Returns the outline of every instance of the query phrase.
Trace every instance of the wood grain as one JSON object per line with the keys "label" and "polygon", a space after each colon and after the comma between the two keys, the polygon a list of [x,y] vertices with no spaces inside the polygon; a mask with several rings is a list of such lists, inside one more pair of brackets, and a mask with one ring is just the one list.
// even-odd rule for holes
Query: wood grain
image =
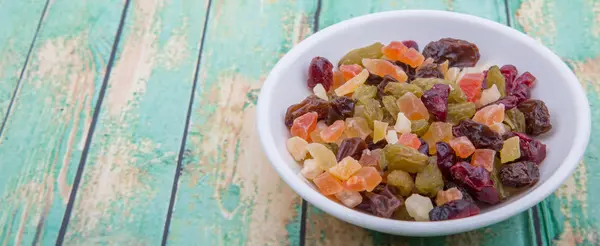
{"label": "wood grain", "polygon": [[185,0],[137,0],[130,3],[118,51],[90,149],[65,240],[65,245],[90,245],[94,244],[111,245],[154,245],[161,241],[169,203],[174,175],[177,163],[177,154],[181,144],[207,7],[207,1]]}
{"label": "wood grain", "polygon": [[0,28],[0,64],[0,128],[7,112],[7,108],[16,88],[23,67],[27,59],[28,52],[35,35],[38,24],[42,16],[42,12],[47,0],[28,0],[26,1],[0,1],[0,23],[2,23],[2,28]]}
{"label": "wood grain", "polygon": [[277,175],[264,155],[259,143],[255,123],[255,106],[260,86],[266,75],[283,54],[311,32],[312,16],[316,8],[315,1],[247,1],[213,1],[210,11],[204,49],[201,61],[200,76],[195,96],[191,122],[180,181],[168,239],[170,245],[193,245],[201,243],[205,245],[299,245],[301,200]]}
{"label": "wood grain", "polygon": [[592,0],[529,0],[519,1],[515,0],[510,2],[509,8],[515,20],[516,28],[528,34],[550,48],[564,60],[573,70],[586,90],[592,113],[592,133],[588,147],[583,159],[573,175],[552,195],[537,206],[540,216],[544,243],[550,245],[599,245],[600,219],[600,211],[596,206],[600,201],[600,197],[594,194],[594,190],[600,183],[600,168],[598,164],[600,157],[600,140],[597,133],[600,129],[599,121],[600,117],[600,2]]}
{"label": "wood grain", "polygon": [[99,88],[102,82],[107,62],[124,4],[122,0],[84,1],[53,0],[50,4],[40,30],[28,65],[14,104],[14,112],[9,115],[5,130],[0,138],[0,235],[2,245],[40,244],[51,245],[55,243],[70,192],[74,174],[77,167]]}

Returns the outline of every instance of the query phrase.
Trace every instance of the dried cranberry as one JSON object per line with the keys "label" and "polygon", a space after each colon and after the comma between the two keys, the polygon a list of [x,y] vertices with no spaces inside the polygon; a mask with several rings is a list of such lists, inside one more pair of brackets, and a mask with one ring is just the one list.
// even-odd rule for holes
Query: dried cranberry
{"label": "dried cranberry", "polygon": [[448,98],[450,91],[449,85],[443,84],[435,84],[432,88],[424,92],[421,98],[422,102],[436,121],[445,121],[447,116],[448,110]]}
{"label": "dried cranberry", "polygon": [[524,84],[516,84],[515,86],[510,93],[510,95],[514,96],[519,100],[518,103],[520,103],[530,98],[530,88],[528,87]]}
{"label": "dried cranberry", "polygon": [[526,101],[519,104],[518,109],[524,114],[526,123],[526,131],[528,135],[536,136],[545,133],[551,130],[552,126],[550,122],[550,116],[547,108],[544,102],[540,100],[531,99]]}
{"label": "dried cranberry", "polygon": [[369,75],[366,81],[365,80],[365,84],[372,85],[376,85],[380,84],[383,80],[383,77],[373,74],[369,74]]}
{"label": "dried cranberry", "polygon": [[501,72],[505,79],[505,90],[507,94],[511,94],[510,93],[515,86],[515,85],[514,81],[518,74],[517,68],[513,65],[505,65],[500,68],[500,72]]}
{"label": "dried cranberry", "polygon": [[440,64],[447,60],[449,61],[449,66],[454,67],[474,67],[480,58],[478,47],[474,44],[464,40],[449,38],[443,38],[438,41],[430,42],[424,49],[422,53],[425,57],[430,57],[434,59],[434,62]]}
{"label": "dried cranberry", "polygon": [[416,70],[415,78],[444,78],[444,74],[436,63],[432,63],[430,64],[426,64],[421,66],[417,69]]}
{"label": "dried cranberry", "polygon": [[521,162],[517,162],[510,164],[503,165],[499,173],[500,179],[503,185],[518,188],[527,186],[535,184],[539,179],[539,169],[536,163],[527,161],[523,161]]}
{"label": "dried cranberry", "polygon": [[292,126],[294,119],[305,114],[309,112],[317,112],[319,120],[324,119],[327,117],[330,107],[330,103],[314,95],[310,95],[298,104],[294,104],[287,109],[285,117],[285,123],[288,128]]}
{"label": "dried cranberry", "polygon": [[395,210],[399,208],[403,203],[402,197],[398,195],[396,188],[388,185],[380,185],[372,192],[366,192],[365,195],[369,200],[370,210],[373,214],[380,217],[389,218],[391,217]]}
{"label": "dried cranberry", "polygon": [[420,140],[421,144],[418,149],[419,152],[425,155],[429,155],[429,144],[426,142],[421,138],[418,139]]}
{"label": "dried cranberry", "polygon": [[348,156],[350,156],[356,160],[359,160],[361,156],[364,149],[367,149],[367,145],[364,140],[359,137],[355,137],[353,138],[347,138],[343,140],[342,141],[338,150],[337,155],[337,160],[340,161],[344,158]]}
{"label": "dried cranberry", "polygon": [[484,79],[481,86],[483,91],[484,88],[485,89],[487,89],[487,78],[488,70],[485,70],[482,72],[484,76]]}
{"label": "dried cranberry", "polygon": [[384,90],[388,83],[393,82],[398,82],[396,79],[388,75],[384,75],[383,80],[377,86],[378,93],[378,97],[381,99],[386,95],[384,91]]}
{"label": "dried cranberry", "polygon": [[437,143],[436,144],[436,156],[438,168],[442,171],[443,175],[448,178],[451,177],[450,173],[450,169],[454,164],[456,162],[456,158],[454,150],[451,147],[448,143],[444,142],[439,142]]}
{"label": "dried cranberry", "polygon": [[419,51],[419,48],[417,43],[415,42],[417,41],[411,40],[404,40],[406,41],[402,41],[402,42],[405,46],[409,48],[413,48],[418,51]]}
{"label": "dried cranberry", "polygon": [[407,74],[408,80],[409,82],[415,79],[416,75],[416,68],[414,68],[402,62],[398,61],[393,61],[394,64],[401,68]]}
{"label": "dried cranberry", "polygon": [[318,84],[322,84],[327,92],[331,86],[333,82],[333,66],[331,62],[325,58],[317,56],[312,59],[308,71],[308,78],[307,83],[308,87],[312,89]]}
{"label": "dried cranberry", "polygon": [[484,167],[480,166],[475,167],[468,163],[463,161],[457,163],[450,168],[450,172],[452,177],[454,181],[474,191],[481,191],[484,187],[489,186],[493,186],[493,182],[488,171]]}
{"label": "dried cranberry", "polygon": [[515,84],[524,84],[528,86],[529,88],[533,87],[536,81],[536,77],[531,74],[532,73],[526,72],[524,73],[515,79]]}
{"label": "dried cranberry", "polygon": [[514,135],[519,136],[520,142],[519,140],[521,156],[520,160],[527,161],[535,162],[536,164],[540,164],[544,160],[546,156],[546,145],[537,140],[531,138],[525,134],[517,132],[513,132]]}
{"label": "dried cranberry", "polygon": [[488,126],[481,124],[469,119],[465,119],[460,122],[459,125],[453,127],[453,134],[455,137],[466,136],[473,144],[477,149],[492,149],[498,151],[502,148],[503,144],[503,140],[501,136],[497,133],[489,128]]}
{"label": "dried cranberry", "polygon": [[493,205],[499,203],[501,200],[499,194],[497,190],[494,186],[483,186],[481,190],[477,191],[473,191],[476,200],[489,204]]}
{"label": "dried cranberry", "polygon": [[373,143],[373,140],[371,136],[369,135],[368,135],[365,140],[365,141],[367,144],[369,150],[381,149],[385,147],[388,144],[386,140],[385,139],[381,140],[376,143]]}
{"label": "dried cranberry", "polygon": [[478,206],[472,202],[462,199],[460,200],[454,200],[437,207],[435,207],[429,212],[429,216],[431,221],[438,221],[445,220],[458,219],[468,217],[479,214],[480,210]]}
{"label": "dried cranberry", "polygon": [[519,98],[515,96],[511,95],[507,95],[509,96],[504,97],[493,103],[490,104],[502,104],[505,106],[505,110],[511,109],[517,106],[519,102]]}
{"label": "dried cranberry", "polygon": [[357,101],[347,96],[342,96],[340,97],[334,97],[330,102],[330,107],[328,111],[326,119],[327,119],[327,124],[330,125],[334,122],[338,120],[343,120],[349,117],[352,117],[354,113],[354,108]]}
{"label": "dried cranberry", "polygon": [[469,193],[464,187],[460,186],[455,183],[451,181],[447,181],[444,185],[444,190],[447,190],[451,188],[456,188],[460,191],[461,191],[463,198],[461,199],[466,200],[472,202],[474,202],[474,200]]}

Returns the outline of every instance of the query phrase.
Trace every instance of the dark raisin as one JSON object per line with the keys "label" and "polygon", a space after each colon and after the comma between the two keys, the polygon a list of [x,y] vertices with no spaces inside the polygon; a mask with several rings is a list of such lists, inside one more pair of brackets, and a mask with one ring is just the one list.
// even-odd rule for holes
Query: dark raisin
{"label": "dark raisin", "polygon": [[498,151],[502,148],[503,144],[503,138],[499,134],[492,130],[487,126],[476,122],[470,119],[466,119],[461,121],[458,125],[453,127],[453,135],[456,137],[466,136],[473,144],[477,149],[486,149],[484,148],[492,149]]}
{"label": "dark raisin", "polygon": [[347,96],[342,96],[340,97],[335,97],[331,99],[330,103],[330,107],[326,118],[327,120],[326,124],[330,125],[334,122],[338,120],[343,120],[349,117],[352,117],[354,113],[354,108],[357,101]]}
{"label": "dark raisin", "polygon": [[369,150],[381,149],[385,147],[387,145],[387,141],[385,139],[381,140],[376,143],[373,143],[373,140],[371,136],[369,135],[368,135],[365,140],[365,141],[367,144]]}
{"label": "dark raisin", "polygon": [[403,203],[402,197],[398,193],[395,187],[387,185],[380,185],[373,190],[373,192],[366,192],[365,195],[369,200],[370,210],[373,214],[380,217],[389,218],[391,217],[395,210],[399,208]]}
{"label": "dark raisin", "polygon": [[474,200],[469,193],[468,190],[463,187],[458,185],[455,183],[451,181],[447,181],[444,186],[444,190],[446,190],[452,188],[456,188],[460,191],[461,191],[463,198],[461,199],[466,200],[472,202],[474,202]]}
{"label": "dark raisin", "polygon": [[504,164],[499,173],[502,184],[506,186],[512,187],[519,188],[535,184],[539,179],[540,174],[539,169],[536,163],[527,161],[520,162],[516,162],[511,164]]}
{"label": "dark raisin", "polygon": [[402,42],[405,46],[409,48],[413,48],[418,51],[419,51],[419,48],[417,43],[413,40],[404,40],[406,41],[402,41]]}
{"label": "dark raisin", "polygon": [[552,126],[550,122],[550,116],[547,108],[544,102],[540,100],[531,99],[526,101],[519,104],[518,109],[524,114],[526,123],[526,133],[533,136],[537,136],[541,134],[545,133],[551,130]]}
{"label": "dark raisin", "polygon": [[437,163],[438,167],[442,172],[444,176],[444,177],[449,178],[451,177],[450,172],[450,168],[455,164],[456,160],[455,152],[454,151],[448,143],[444,142],[440,142],[436,143],[436,151]]}
{"label": "dark raisin", "polygon": [[421,138],[418,139],[420,140],[421,144],[418,149],[419,152],[425,155],[429,155],[429,144],[426,142]]}
{"label": "dark raisin", "polygon": [[310,95],[298,104],[294,104],[287,109],[285,117],[285,123],[288,128],[292,126],[294,119],[305,114],[309,112],[317,112],[319,120],[324,119],[327,117],[330,107],[330,103],[314,95]]}
{"label": "dark raisin", "polygon": [[416,68],[414,68],[402,62],[398,61],[394,61],[393,63],[402,69],[406,73],[407,77],[407,81],[409,82],[415,79],[416,77]]}
{"label": "dark raisin", "polygon": [[518,105],[519,101],[519,98],[515,96],[511,95],[509,95],[507,96],[502,98],[495,102],[491,103],[492,104],[502,104],[505,106],[505,110],[508,110],[514,108]]}
{"label": "dark raisin", "polygon": [[510,94],[511,90],[515,87],[515,80],[518,74],[517,68],[513,65],[505,65],[500,68],[500,72],[501,72],[505,79],[506,84],[505,91],[506,89],[506,94]]}
{"label": "dark raisin", "polygon": [[308,87],[312,89],[318,84],[322,84],[327,92],[331,86],[333,82],[333,66],[331,62],[325,58],[317,56],[312,59],[308,71],[308,78],[307,83]]}
{"label": "dark raisin", "polygon": [[438,41],[430,42],[424,49],[422,53],[426,57],[430,57],[434,59],[434,62],[440,64],[447,60],[449,61],[449,66],[454,67],[474,67],[480,58],[478,47],[474,44],[464,40],[449,38],[443,38]]}
{"label": "dark raisin", "polygon": [[445,84],[435,84],[432,88],[424,92],[421,98],[421,100],[430,113],[433,117],[435,121],[446,121],[448,110],[448,98],[450,91],[450,86]]}
{"label": "dark raisin", "polygon": [[383,77],[373,74],[369,74],[369,76],[365,82],[365,84],[372,85],[376,85],[380,84],[383,80]]}
{"label": "dark raisin", "polygon": [[484,187],[489,186],[493,186],[493,182],[488,171],[480,165],[476,167],[466,162],[462,161],[457,163],[450,168],[450,172],[452,177],[455,182],[466,187],[467,188],[472,191],[481,191]]}
{"label": "dark raisin", "polygon": [[437,207],[435,207],[429,212],[429,216],[431,221],[440,221],[445,220],[458,219],[468,217],[479,214],[480,210],[478,206],[472,202],[462,199],[460,200],[454,200]]}
{"label": "dark raisin", "polygon": [[536,81],[536,77],[531,74],[532,73],[526,72],[524,73],[515,79],[515,84],[524,84],[528,86],[529,88],[533,87]]}
{"label": "dark raisin", "polygon": [[381,99],[386,95],[385,91],[385,87],[386,87],[388,83],[393,82],[398,82],[396,79],[388,75],[383,76],[383,80],[377,86],[378,93],[377,94],[380,99]]}
{"label": "dark raisin", "polygon": [[439,78],[443,79],[444,78],[444,74],[436,63],[430,63],[432,64],[427,64],[422,66],[417,69],[416,68],[415,78]]}
{"label": "dark raisin", "polygon": [[338,162],[342,160],[344,158],[348,156],[350,156],[356,160],[359,160],[362,154],[363,150],[367,149],[367,145],[365,141],[359,137],[356,137],[352,138],[345,138],[341,143],[337,153],[337,158]]}

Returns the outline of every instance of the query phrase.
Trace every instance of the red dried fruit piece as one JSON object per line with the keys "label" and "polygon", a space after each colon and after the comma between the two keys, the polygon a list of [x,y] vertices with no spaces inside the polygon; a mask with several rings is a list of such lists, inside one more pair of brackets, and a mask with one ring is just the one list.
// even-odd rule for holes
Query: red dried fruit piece
{"label": "red dried fruit piece", "polygon": [[455,164],[456,160],[455,152],[454,151],[448,143],[442,142],[437,142],[436,145],[437,153],[436,151],[437,163],[438,167],[442,173],[443,173],[444,177],[449,178],[451,177],[450,172],[450,168]]}
{"label": "red dried fruit piece", "polygon": [[431,221],[440,221],[445,220],[458,219],[472,216],[480,213],[479,207],[475,204],[466,200],[460,199],[462,200],[454,200],[437,207],[435,207],[430,211],[429,216]]}
{"label": "red dried fruit piece", "polygon": [[421,100],[425,106],[434,118],[434,120],[439,121],[446,121],[448,110],[448,98],[450,91],[449,85],[441,84],[435,84],[432,88],[424,92],[421,98]]}
{"label": "red dried fruit piece", "polygon": [[455,181],[475,191],[481,191],[484,187],[489,186],[493,186],[493,181],[492,181],[489,173],[482,167],[475,167],[466,162],[462,161],[457,163],[450,168],[451,175]]}
{"label": "red dried fruit piece", "polygon": [[475,102],[480,97],[482,84],[484,77],[483,73],[467,73],[458,81],[458,85],[465,95],[467,99],[467,101],[471,102]]}
{"label": "red dried fruit piece", "polygon": [[536,81],[536,77],[531,74],[532,73],[526,72],[524,73],[515,79],[515,84],[524,84],[528,86],[530,88],[534,86]]}
{"label": "red dried fruit piece", "polygon": [[406,40],[402,41],[402,43],[403,44],[407,47],[409,48],[413,48],[418,51],[419,50],[419,46],[418,45],[414,40]]}
{"label": "red dried fruit piece", "polygon": [[312,59],[308,71],[308,77],[307,84],[310,89],[314,88],[318,84],[322,84],[324,88],[328,91],[333,83],[333,66],[331,62],[325,58],[317,56]]}
{"label": "red dried fruit piece", "polygon": [[505,79],[505,90],[507,95],[510,94],[510,93],[515,86],[514,82],[517,76],[518,76],[518,72],[517,68],[513,65],[505,65],[500,68],[500,72],[501,72]]}
{"label": "red dried fruit piece", "polygon": [[345,81],[349,80],[360,73],[363,69],[360,65],[356,64],[353,64],[349,65],[342,65],[340,66],[340,70],[342,73],[345,80]]}
{"label": "red dried fruit piece", "polygon": [[519,137],[519,144],[520,148],[521,156],[520,160],[533,162],[539,165],[546,157],[546,145],[537,140],[534,139],[527,135],[523,133],[513,132],[506,135],[505,138],[509,138],[515,135]]}
{"label": "red dried fruit piece", "polygon": [[305,140],[309,140],[309,135],[316,127],[316,126],[318,115],[316,112],[309,112],[297,118],[293,121],[293,124],[290,130],[292,136],[297,136]]}

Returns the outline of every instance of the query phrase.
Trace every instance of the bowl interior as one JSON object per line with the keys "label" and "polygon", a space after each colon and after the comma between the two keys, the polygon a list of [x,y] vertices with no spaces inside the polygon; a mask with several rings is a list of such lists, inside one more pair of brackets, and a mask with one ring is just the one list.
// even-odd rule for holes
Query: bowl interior
{"label": "bowl interior", "polygon": [[584,110],[578,110],[583,106],[580,100],[576,100],[582,93],[577,81],[568,68],[555,56],[533,42],[524,42],[525,37],[517,32],[489,21],[482,21],[478,18],[468,16],[427,11],[422,13],[409,11],[383,14],[373,17],[347,21],[320,32],[294,48],[272,71],[260,96],[262,101],[259,110],[264,112],[264,118],[258,119],[270,129],[261,133],[261,137],[276,144],[276,149],[265,149],[273,162],[272,156],[278,156],[282,162],[272,163],[278,168],[289,169],[297,174],[290,182],[304,182],[306,186],[313,186],[298,174],[301,166],[286,152],[285,141],[290,136],[283,120],[287,107],[299,102],[311,93],[306,84],[308,64],[315,55],[325,57],[335,64],[347,51],[379,41],[385,44],[391,41],[411,39],[417,41],[421,49],[430,42],[446,37],[462,39],[475,43],[479,48],[481,59],[478,64],[514,64],[519,70],[519,74],[528,71],[537,77],[537,83],[532,92],[532,98],[544,100],[550,112],[553,129],[539,139],[547,145],[547,157],[541,166],[540,181],[533,187],[497,205],[483,209],[483,215],[501,207],[512,205],[535,189],[544,185],[561,165],[567,165],[566,161],[574,146],[580,146],[580,141],[582,120],[586,119]]}

